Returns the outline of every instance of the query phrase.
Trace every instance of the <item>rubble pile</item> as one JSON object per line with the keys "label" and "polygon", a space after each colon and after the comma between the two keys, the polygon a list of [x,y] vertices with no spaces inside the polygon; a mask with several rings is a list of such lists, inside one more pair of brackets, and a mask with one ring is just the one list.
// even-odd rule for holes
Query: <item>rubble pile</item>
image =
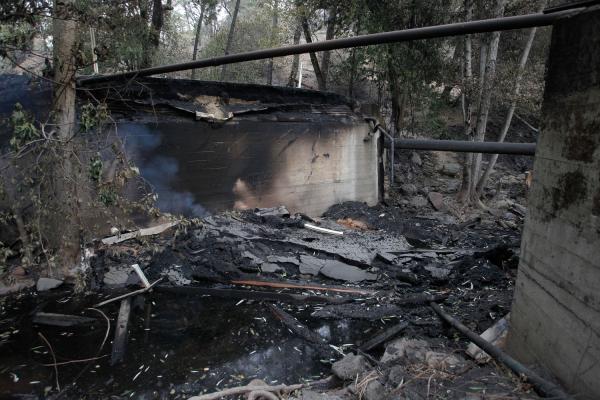
{"label": "rubble pile", "polygon": [[[441,320],[430,307],[432,300],[479,334],[503,319],[509,311],[518,258],[518,230],[499,225],[493,215],[460,223],[451,216],[434,212],[419,216],[397,207],[370,207],[360,203],[345,203],[332,207],[323,217],[316,220],[300,214],[291,215],[284,207],[224,213],[189,223],[172,223],[147,235],[120,233],[97,244],[91,259],[90,284],[95,293],[86,302],[110,311],[114,320],[125,321],[125,339],[118,339],[118,328],[113,343],[126,343],[118,351],[122,360],[104,371],[114,378],[94,389],[111,399],[151,393],[160,398],[182,398],[239,386],[257,378],[266,385],[303,384],[300,390],[278,392],[295,399],[475,398],[522,396],[536,398],[530,387],[479,353],[479,364],[465,352],[469,342]],[[93,317],[79,301],[70,300],[56,313],[43,304],[32,306],[34,325],[80,324],[79,317]],[[127,384],[114,375],[118,370],[127,375],[132,367],[142,387],[123,391]],[[210,367],[196,368],[198,357],[208,357],[188,351],[196,346],[211,353]],[[200,335],[214,344],[206,349],[193,333],[198,329],[209,330]],[[171,383],[165,386],[163,373],[171,361]],[[101,371],[108,359],[95,361],[94,371]],[[151,365],[160,378],[156,382],[145,369]],[[66,290],[64,284],[45,293]],[[160,335],[160,342],[152,342],[151,334]],[[139,372],[131,360],[144,366]],[[219,342],[228,343],[222,350]],[[73,394],[81,392],[73,386]]]}

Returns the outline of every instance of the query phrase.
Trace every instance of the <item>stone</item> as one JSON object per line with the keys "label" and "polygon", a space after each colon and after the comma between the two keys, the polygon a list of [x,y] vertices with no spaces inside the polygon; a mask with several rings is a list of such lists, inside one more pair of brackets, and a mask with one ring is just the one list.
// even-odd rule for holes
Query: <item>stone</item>
{"label": "stone", "polygon": [[429,367],[440,371],[444,371],[449,372],[465,366],[467,362],[462,358],[456,355],[439,352],[432,351],[428,351],[425,355],[425,361]]}
{"label": "stone", "polygon": [[460,173],[462,169],[461,165],[457,163],[445,163],[442,167],[440,171],[443,174],[447,176],[454,177],[458,176]]}
{"label": "stone", "polygon": [[160,275],[167,276],[168,281],[176,285],[180,286],[185,285],[189,285],[192,281],[184,275],[181,270],[181,266],[177,265],[172,265],[169,269]]}
{"label": "stone", "polygon": [[417,166],[422,166],[422,160],[420,156],[417,152],[413,152],[410,159],[411,163]]}
{"label": "stone", "polygon": [[286,256],[280,256],[270,255],[268,256],[267,257],[267,261],[270,263],[286,263],[293,264],[297,266],[301,265],[300,264],[300,263],[296,257]]}
{"label": "stone", "polygon": [[58,287],[62,285],[64,281],[60,280],[51,278],[45,278],[43,277],[38,279],[36,286],[37,291],[45,291],[53,289]]}
{"label": "stone", "polygon": [[428,204],[428,202],[426,198],[420,195],[418,196],[414,196],[411,200],[411,205],[417,208],[422,208],[427,206]]}
{"label": "stone", "polygon": [[263,263],[260,268],[262,272],[269,273],[273,273],[281,271],[284,269],[277,264],[268,262],[269,263]]}
{"label": "stone", "polygon": [[324,393],[319,393],[311,390],[305,389],[303,389],[300,394],[296,399],[299,400],[342,400],[342,398],[338,396]]}
{"label": "stone", "polygon": [[324,265],[325,262],[326,261],[312,256],[304,255],[300,255],[300,261],[299,270],[301,274],[316,275],[320,272]]}
{"label": "stone", "polygon": [[391,368],[388,373],[388,379],[394,386],[398,386],[400,384],[404,381],[407,374],[405,369],[404,367],[400,365],[396,365]]}
{"label": "stone", "polygon": [[259,258],[252,253],[248,251],[244,251],[241,255],[242,257],[250,260],[250,265],[254,266],[263,264],[263,260]]}
{"label": "stone", "polygon": [[429,191],[428,197],[429,201],[436,210],[440,211],[445,209],[446,207],[444,203],[444,199],[442,194],[438,192],[432,192],[434,191],[430,192]]}
{"label": "stone", "polygon": [[334,375],[343,380],[355,380],[357,376],[368,370],[370,366],[369,365],[365,357],[361,355],[348,354],[344,358],[332,364],[332,371]]}
{"label": "stone", "polygon": [[386,391],[384,386],[380,381],[376,379],[377,380],[370,381],[367,385],[364,392],[363,397],[366,400],[380,400],[385,398]]}
{"label": "stone", "polygon": [[348,282],[358,282],[366,280],[372,281],[377,279],[377,275],[363,270],[359,268],[334,260],[326,260],[325,265],[321,268],[320,273],[325,276],[333,279],[342,280]]}
{"label": "stone", "polygon": [[401,185],[399,189],[401,194],[408,196],[411,196],[416,194],[418,189],[416,185],[408,183],[406,183]]}
{"label": "stone", "polygon": [[461,185],[461,181],[459,180],[453,179],[455,180],[448,180],[446,183],[446,191],[450,193],[454,193],[459,191]]}
{"label": "stone", "polygon": [[400,361],[421,362],[425,361],[426,352],[430,350],[427,342],[423,340],[405,338],[401,338],[394,341],[387,345],[384,353],[380,361],[383,363],[388,363]]}

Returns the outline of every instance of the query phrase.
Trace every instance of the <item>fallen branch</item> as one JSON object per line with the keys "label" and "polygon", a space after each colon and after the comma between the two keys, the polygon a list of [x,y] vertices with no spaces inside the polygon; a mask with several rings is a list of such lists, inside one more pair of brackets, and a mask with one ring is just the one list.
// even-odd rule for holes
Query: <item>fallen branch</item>
{"label": "fallen branch", "polygon": [[131,239],[139,237],[154,235],[161,233],[166,230],[178,224],[180,222],[176,221],[174,222],[170,222],[159,225],[153,227],[140,229],[136,231],[117,235],[109,237],[102,239],[102,244],[110,245],[122,242]]}
{"label": "fallen branch", "polygon": [[403,321],[383,331],[378,334],[371,339],[365,342],[361,345],[359,349],[366,352],[376,348],[394,337],[402,331],[408,326],[408,323]]}
{"label": "fallen branch", "polygon": [[534,372],[529,369],[519,362],[469,329],[459,321],[442,310],[438,304],[431,302],[430,305],[440,318],[445,321],[482,349],[489,355],[509,368],[519,376],[524,378],[532,384],[537,391],[546,397],[550,397],[559,400],[567,400],[573,398],[567,394],[557,385],[544,379]]}
{"label": "fallen branch", "polygon": [[124,358],[128,334],[128,328],[131,311],[131,298],[126,298],[121,301],[121,303],[116,325],[111,357],[111,365],[115,365]]}
{"label": "fallen branch", "polygon": [[229,282],[236,285],[255,286],[279,288],[299,289],[308,290],[315,290],[335,292],[356,294],[361,295],[372,295],[376,293],[369,290],[358,289],[352,288],[338,288],[326,286],[307,285],[295,284],[283,282],[260,281],[254,280],[236,280]]}
{"label": "fallen branch", "polygon": [[56,384],[58,392],[59,391],[61,390],[60,387],[58,373],[57,362],[55,354],[51,345],[49,342],[41,332],[38,332],[38,334],[48,347],[52,356],[54,362],[53,367],[54,365]]}
{"label": "fallen branch", "polygon": [[312,331],[299,321],[295,318],[286,312],[274,305],[270,304],[268,306],[272,313],[286,326],[294,333],[306,340],[313,343],[321,345],[326,344],[327,340],[321,336],[316,333]]}
{"label": "fallen branch", "polygon": [[224,397],[238,395],[246,393],[261,391],[270,392],[292,392],[300,389],[306,386],[305,384],[296,384],[294,385],[287,385],[265,386],[257,386],[251,385],[229,388],[216,392],[188,398],[188,400],[216,400]]}
{"label": "fallen branch", "polygon": [[329,296],[306,295],[289,293],[284,293],[272,291],[259,291],[243,289],[215,288],[209,288],[194,286],[174,286],[160,285],[155,287],[155,291],[168,292],[180,294],[201,295],[208,295],[221,298],[236,299],[247,299],[288,302],[297,302],[304,303],[308,302],[315,303],[321,303],[340,304],[347,303],[354,300],[348,296],[341,296],[337,297]]}
{"label": "fallen branch", "polygon": [[112,302],[124,299],[128,297],[144,293],[150,290],[163,279],[159,277],[159,279],[152,283],[150,286],[131,292],[125,294],[99,303],[94,306],[95,307],[99,307],[108,304],[112,303]]}
{"label": "fallen branch", "polygon": [[72,360],[61,362],[57,362],[49,364],[41,364],[44,366],[48,366],[46,367],[53,366],[59,366],[77,363],[82,363],[86,362],[93,361],[104,358],[108,356],[108,354],[100,356],[83,359]]}

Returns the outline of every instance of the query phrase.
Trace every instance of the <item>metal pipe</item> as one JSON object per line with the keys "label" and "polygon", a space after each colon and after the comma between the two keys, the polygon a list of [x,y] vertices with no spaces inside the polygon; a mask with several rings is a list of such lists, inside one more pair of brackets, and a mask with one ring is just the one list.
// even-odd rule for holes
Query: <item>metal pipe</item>
{"label": "metal pipe", "polygon": [[[536,147],[536,143],[517,143],[495,142],[460,141],[456,140],[426,140],[400,139],[396,138],[394,141],[394,147],[397,149],[404,149],[427,150],[475,153],[502,154],[523,155],[527,155],[531,156],[535,155]],[[391,141],[385,140],[385,147],[391,147]]]}
{"label": "metal pipe", "polygon": [[402,42],[415,40],[437,38],[470,34],[535,27],[550,25],[557,19],[583,11],[586,7],[582,7],[550,13],[540,13],[448,24],[387,32],[363,35],[352,37],[253,51],[176,64],[174,64],[103,76],[83,77],[78,78],[78,84],[81,85],[142,77],[159,74],[257,60],[314,52],[381,44]]}
{"label": "metal pipe", "polygon": [[516,373],[519,377],[523,376],[542,394],[547,397],[558,400],[562,400],[573,399],[567,394],[558,386],[551,382],[546,380],[516,360],[469,329],[459,321],[442,310],[440,306],[434,302],[430,302],[430,305],[433,309],[441,318],[452,326],[496,360],[502,363]]}

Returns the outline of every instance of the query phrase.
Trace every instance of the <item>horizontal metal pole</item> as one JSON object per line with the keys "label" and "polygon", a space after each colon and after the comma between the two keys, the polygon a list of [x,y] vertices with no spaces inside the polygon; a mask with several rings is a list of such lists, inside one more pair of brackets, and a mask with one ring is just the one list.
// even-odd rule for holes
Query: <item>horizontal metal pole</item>
{"label": "horizontal metal pole", "polygon": [[[495,142],[460,141],[456,140],[424,140],[402,139],[395,139],[394,144],[396,149],[409,149],[422,150],[445,151],[459,152],[478,153],[501,154],[526,155],[531,156],[535,154],[536,148],[536,143],[517,143]],[[387,148],[391,147],[391,142],[385,139],[385,145]]]}
{"label": "horizontal metal pole", "polygon": [[216,57],[200,60],[149,68],[128,72],[102,76],[82,77],[78,78],[78,84],[82,85],[126,79],[200,68],[264,59],[307,53],[372,45],[403,42],[415,40],[438,38],[470,34],[535,27],[550,25],[557,19],[586,10],[582,8],[569,9],[547,14],[541,13],[456,23],[363,35],[352,37],[253,51]]}

